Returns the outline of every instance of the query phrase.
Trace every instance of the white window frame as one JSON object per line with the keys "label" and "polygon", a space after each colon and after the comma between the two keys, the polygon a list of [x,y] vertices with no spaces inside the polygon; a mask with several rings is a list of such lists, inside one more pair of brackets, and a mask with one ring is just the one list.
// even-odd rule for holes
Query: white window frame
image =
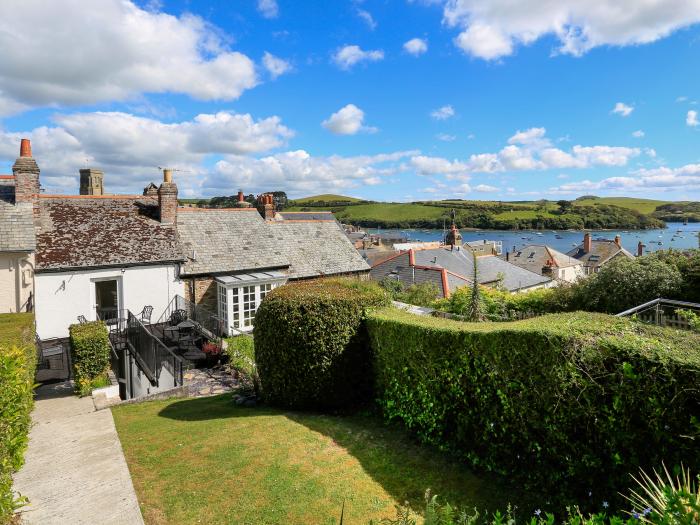
{"label": "white window frame", "polygon": [[232,335],[238,332],[252,332],[255,315],[260,304],[266,295],[275,288],[284,284],[285,280],[276,280],[278,281],[252,282],[235,286],[227,286],[217,282],[217,301],[219,309],[219,317],[222,321],[228,335]]}

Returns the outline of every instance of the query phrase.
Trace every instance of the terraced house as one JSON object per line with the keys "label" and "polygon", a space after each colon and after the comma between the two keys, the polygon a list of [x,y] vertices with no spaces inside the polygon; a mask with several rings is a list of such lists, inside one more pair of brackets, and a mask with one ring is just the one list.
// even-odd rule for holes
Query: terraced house
{"label": "terraced house", "polygon": [[269,290],[289,280],[338,275],[366,276],[370,270],[330,213],[320,217],[275,213],[270,194],[260,195],[258,209],[241,200],[235,209],[202,209],[178,207],[178,189],[170,170],[165,170],[161,184],[149,184],[140,195],[109,195],[104,192],[104,173],[94,169],[80,169],[80,195],[53,195],[40,192],[40,168],[32,155],[30,141],[24,138],[11,176],[0,178],[0,287],[3,297],[0,311],[36,310],[37,334],[43,339],[67,337],[70,324],[95,318],[117,323],[127,310],[136,313],[147,311],[157,320],[178,296],[219,316],[226,332],[251,330],[256,309]]}

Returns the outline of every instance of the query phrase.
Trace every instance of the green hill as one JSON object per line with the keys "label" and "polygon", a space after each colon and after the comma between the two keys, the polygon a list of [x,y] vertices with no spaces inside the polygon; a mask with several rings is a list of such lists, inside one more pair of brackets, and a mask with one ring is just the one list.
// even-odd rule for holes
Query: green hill
{"label": "green hill", "polygon": [[294,205],[306,205],[314,203],[329,203],[352,202],[361,202],[362,199],[351,197],[333,194],[322,194],[320,195],[312,196],[299,199],[295,199],[291,201]]}
{"label": "green hill", "polygon": [[575,206],[612,205],[636,211],[645,214],[649,214],[655,211],[658,206],[669,204],[671,201],[665,201],[639,198],[619,197],[582,197],[573,201]]}

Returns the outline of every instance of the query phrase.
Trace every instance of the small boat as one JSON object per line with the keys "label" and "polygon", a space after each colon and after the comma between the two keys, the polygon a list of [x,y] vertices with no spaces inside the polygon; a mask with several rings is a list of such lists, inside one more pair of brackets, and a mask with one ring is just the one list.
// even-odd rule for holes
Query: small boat
{"label": "small boat", "polygon": [[543,235],[543,233],[537,232],[536,235],[541,236]]}
{"label": "small boat", "polygon": [[558,239],[563,239],[563,237],[562,236],[557,234],[556,236],[555,234],[555,238]]}

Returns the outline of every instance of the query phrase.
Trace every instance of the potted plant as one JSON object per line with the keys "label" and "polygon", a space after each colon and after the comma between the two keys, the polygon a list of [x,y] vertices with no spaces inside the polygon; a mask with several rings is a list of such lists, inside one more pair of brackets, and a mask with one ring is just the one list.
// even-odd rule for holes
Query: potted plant
{"label": "potted plant", "polygon": [[220,362],[220,360],[222,353],[222,347],[214,342],[205,342],[202,346],[202,350],[206,357],[206,362],[207,366],[212,366]]}

